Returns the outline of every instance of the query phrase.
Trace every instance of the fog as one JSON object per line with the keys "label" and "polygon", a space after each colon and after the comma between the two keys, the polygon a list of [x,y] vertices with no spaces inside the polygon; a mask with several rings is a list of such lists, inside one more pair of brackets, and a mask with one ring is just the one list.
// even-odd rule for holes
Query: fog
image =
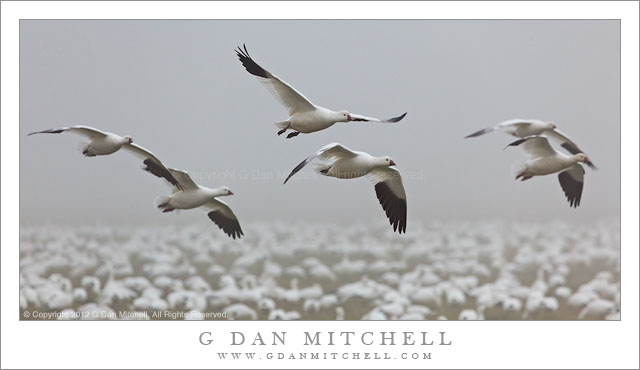
{"label": "fog", "polygon": [[[185,211],[178,216],[162,214],[152,207],[154,199],[171,191],[161,180],[142,171],[139,159],[123,151],[107,157],[84,158],[76,148],[83,139],[73,134],[28,136],[28,132],[79,123],[122,135],[128,134],[170,166],[192,172],[205,187],[229,186],[236,195],[225,199],[242,222],[270,220],[339,222],[357,219],[381,221],[385,217],[369,181],[318,177],[308,167],[284,186],[281,181],[301,160],[329,142],[339,142],[352,149],[392,157],[405,177],[409,216],[407,232],[411,233],[412,221],[505,219],[543,221],[556,218],[575,223],[620,217],[620,24],[616,21],[53,21],[23,20],[20,24],[20,216],[21,225],[54,224],[209,224],[203,212]],[[598,167],[598,171],[587,170],[581,207],[570,209],[555,175],[516,182],[511,173],[512,163],[526,159],[520,148],[502,149],[514,139],[500,132],[464,141],[465,135],[509,118],[550,119],[581,146]],[[257,62],[298,89],[315,103],[328,108],[384,118],[408,112],[406,118],[398,124],[342,123],[323,131],[286,140],[272,123],[284,120],[287,113],[241,65],[232,50],[243,42]]]}

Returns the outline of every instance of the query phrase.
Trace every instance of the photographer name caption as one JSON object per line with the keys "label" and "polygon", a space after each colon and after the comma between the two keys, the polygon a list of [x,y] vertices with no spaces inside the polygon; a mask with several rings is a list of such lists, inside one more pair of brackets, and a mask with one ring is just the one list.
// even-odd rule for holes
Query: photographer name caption
{"label": "photographer name caption", "polygon": [[[238,331],[222,332],[203,331],[198,334],[198,345],[214,348],[223,347],[231,351],[217,352],[219,360],[238,360],[242,359],[251,360],[273,359],[282,360],[328,360],[345,359],[368,360],[397,360],[401,359],[416,360],[432,360],[432,353],[428,350],[437,346],[451,347],[453,342],[445,331],[440,332],[378,331],[345,331],[335,332],[307,331],[291,333],[286,331],[272,332],[242,332]],[[296,347],[295,351],[285,348],[292,345]]]}

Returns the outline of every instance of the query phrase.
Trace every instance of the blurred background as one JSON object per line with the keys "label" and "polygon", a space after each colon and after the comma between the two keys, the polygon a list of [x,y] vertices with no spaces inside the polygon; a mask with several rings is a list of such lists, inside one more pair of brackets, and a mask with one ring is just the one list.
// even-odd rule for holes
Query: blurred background
{"label": "blurred background", "polygon": [[[399,318],[420,310],[416,318],[459,318],[467,308],[479,318],[577,318],[590,306],[581,318],[615,318],[619,311],[620,109],[620,26],[618,21],[55,21],[22,20],[20,26],[20,141],[21,312],[37,307],[49,310],[112,309],[142,310],[145,288],[176,312],[189,306],[182,295],[170,303],[171,292],[201,292],[196,312],[220,310],[242,303],[260,318],[296,312],[303,318]],[[160,180],[140,170],[141,161],[127,153],[85,159],[77,148],[82,138],[71,134],[26,136],[29,132],[80,123],[134,138],[135,142],[151,150],[169,166],[190,171],[197,181],[208,187],[229,186],[236,195],[225,199],[240,219],[246,237],[239,241],[228,240],[199,210],[163,215],[153,207],[154,198],[171,192]],[[510,118],[532,118],[553,121],[583,148],[599,169],[587,170],[581,207],[570,209],[555,175],[520,183],[513,180],[511,164],[526,157],[516,148],[501,150],[513,139],[501,132],[465,141],[465,135]],[[392,157],[402,172],[408,199],[407,235],[393,235],[368,180],[341,181],[316,176],[307,168],[283,186],[284,177],[305,157],[330,142],[339,142],[352,149]],[[317,105],[383,118],[409,112],[399,124],[341,123],[321,132],[286,140],[272,123],[286,119],[286,112],[241,65],[232,50],[243,42],[257,62],[298,89]],[[340,288],[354,283],[379,285],[370,297],[353,299]],[[246,275],[256,278],[237,289],[261,289],[247,300],[220,291],[229,286],[239,286]],[[304,301],[328,296],[324,311],[304,311]],[[275,290],[316,289],[291,302]],[[510,297],[521,302],[517,314],[493,313],[486,307],[517,305]],[[432,288],[439,304],[414,299],[418,289]],[[540,308],[546,297],[550,313],[525,315],[527,304]],[[115,299],[108,286],[124,284],[127,278],[147,279],[128,283]],[[580,303],[570,310],[568,298],[587,290]],[[272,309],[259,309],[260,298],[274,300]],[[492,300],[476,302],[490,284]],[[65,305],[52,304],[51,291],[57,291]],[[201,278],[207,285],[189,286],[189,278]],[[385,311],[380,308],[392,302],[400,305]],[[332,277],[319,278],[318,269]]]}

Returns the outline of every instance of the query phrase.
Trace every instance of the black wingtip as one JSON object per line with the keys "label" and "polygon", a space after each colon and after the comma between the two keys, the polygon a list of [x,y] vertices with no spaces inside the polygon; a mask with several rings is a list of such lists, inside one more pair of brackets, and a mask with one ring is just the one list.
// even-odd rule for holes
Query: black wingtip
{"label": "black wingtip", "polygon": [[286,184],[289,179],[303,168],[310,160],[311,159],[307,158],[304,160],[296,166],[285,180],[282,185]]}
{"label": "black wingtip", "polygon": [[238,57],[240,61],[247,71],[251,74],[258,77],[264,78],[268,78],[267,72],[254,61],[249,54],[245,44],[244,43],[242,48],[238,46],[237,50],[235,50]]}
{"label": "black wingtip", "polygon": [[558,178],[563,191],[569,204],[570,208],[578,208],[580,204],[584,185],[583,182],[573,179],[570,174],[566,171],[565,171],[558,174]]}
{"label": "black wingtip", "polygon": [[240,239],[244,234],[241,228],[240,224],[238,220],[234,218],[230,218],[226,216],[222,213],[218,211],[212,211],[208,213],[208,217],[229,237],[235,240],[236,238]]}
{"label": "black wingtip", "polygon": [[468,135],[464,137],[464,139],[476,137],[483,135],[493,130],[489,128],[485,128]]}
{"label": "black wingtip", "polygon": [[401,199],[396,196],[388,185],[384,182],[379,182],[374,187],[377,197],[394,231],[401,234],[406,232],[407,214],[407,208],[406,199]]}
{"label": "black wingtip", "polygon": [[285,180],[284,179],[283,185],[285,185],[288,181],[297,171],[294,169],[295,170],[291,172]]}
{"label": "black wingtip", "polygon": [[61,133],[65,131],[65,129],[50,129],[46,130],[34,132],[29,133],[27,136],[30,136],[35,134],[48,133],[57,134]]}
{"label": "black wingtip", "polygon": [[504,147],[503,151],[504,149],[505,151],[508,147],[513,146],[518,146],[529,139],[530,138],[522,138],[524,139],[520,139],[513,142]]}
{"label": "black wingtip", "polygon": [[391,118],[387,120],[388,122],[395,123],[401,121],[407,114],[407,112],[406,112],[401,115],[400,116]]}
{"label": "black wingtip", "polygon": [[143,162],[144,166],[141,166],[143,170],[154,175],[158,177],[163,178],[180,190],[184,190],[183,186],[179,183],[175,177],[163,166],[158,164],[150,159],[145,159]]}

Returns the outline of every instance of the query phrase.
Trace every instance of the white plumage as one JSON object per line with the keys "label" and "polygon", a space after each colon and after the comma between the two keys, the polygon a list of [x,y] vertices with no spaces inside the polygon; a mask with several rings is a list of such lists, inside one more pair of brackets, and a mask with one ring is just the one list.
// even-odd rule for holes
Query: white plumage
{"label": "white plumage", "polygon": [[343,179],[351,179],[368,175],[375,185],[376,194],[394,230],[400,233],[406,232],[406,222],[407,212],[406,195],[400,174],[396,169],[389,167],[397,164],[389,157],[375,157],[365,152],[353,151],[338,143],[332,143],[323,147],[296,166],[284,181],[284,184],[294,175],[314,159],[319,158],[329,162],[328,164],[317,166],[316,171],[321,175]]}
{"label": "white plumage", "polygon": [[570,156],[558,152],[551,147],[546,137],[542,136],[529,136],[511,143],[507,146],[520,146],[528,156],[528,160],[517,171],[516,179],[527,180],[535,176],[542,176],[555,173],[559,173],[559,182],[568,200],[571,207],[578,207],[580,203],[581,199],[584,181],[584,168],[578,163],[584,163],[588,161],[587,157],[584,153],[580,153]]}
{"label": "white plumage", "polygon": [[170,212],[176,209],[190,209],[201,207],[206,211],[209,218],[222,230],[230,237],[234,239],[239,238],[244,235],[237,218],[229,206],[225,203],[217,199],[219,197],[233,195],[233,193],[228,187],[224,186],[213,189],[196,184],[187,172],[170,168],[169,171],[178,181],[180,188],[176,187],[171,195],[159,198],[157,207],[165,213]]}
{"label": "white plumage", "polygon": [[[543,135],[551,138],[558,142],[567,151],[572,154],[585,153],[579,148],[576,143],[565,134],[558,130],[556,124],[552,122],[547,122],[535,119],[512,119],[499,123],[492,127],[486,128],[473,133],[464,138],[468,138],[477,137],[494,131],[498,129],[505,129],[506,133],[520,138],[524,138],[530,136],[534,136]],[[585,163],[590,167],[596,169],[595,165],[588,159]]]}
{"label": "white plumage", "polygon": [[296,130],[286,137],[289,138],[296,136],[300,133],[310,133],[322,130],[327,128],[338,122],[360,121],[367,122],[388,122],[392,123],[397,122],[404,118],[406,112],[400,116],[388,119],[381,119],[354,114],[344,110],[340,111],[334,111],[314,104],[301,93],[283,80],[259,66],[250,56],[245,45],[243,50],[241,47],[236,50],[236,54],[243,65],[248,72],[256,77],[274,97],[277,101],[287,109],[289,115],[289,119],[285,121],[277,123],[278,127],[282,129],[277,133],[280,135],[289,129]]}
{"label": "white plumage", "polygon": [[150,151],[138,145],[133,143],[133,139],[129,136],[120,136],[112,133],[104,132],[92,127],[78,125],[74,126],[51,129],[31,133],[27,135],[41,134],[43,133],[56,134],[66,132],[74,133],[84,136],[91,141],[84,146],[82,151],[83,155],[90,157],[108,155],[114,153],[123,148],[142,159],[145,166],[144,170],[156,176],[164,178],[179,189],[180,185],[160,160]]}

